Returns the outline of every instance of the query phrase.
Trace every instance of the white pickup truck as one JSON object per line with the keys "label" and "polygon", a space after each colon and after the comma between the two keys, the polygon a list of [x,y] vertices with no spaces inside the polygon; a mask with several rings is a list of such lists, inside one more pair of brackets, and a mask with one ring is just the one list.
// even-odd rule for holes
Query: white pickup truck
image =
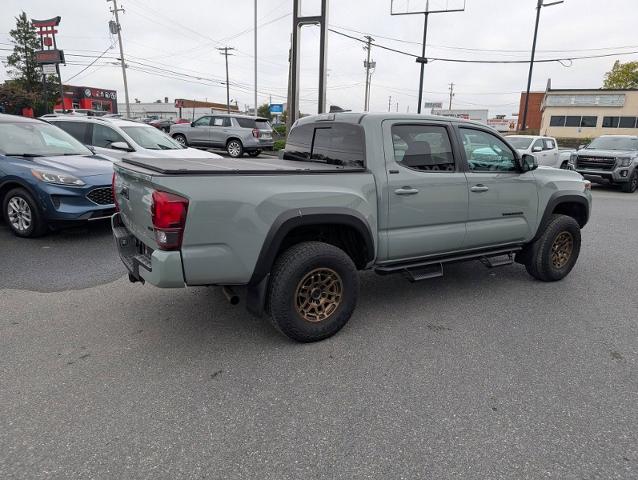
{"label": "white pickup truck", "polygon": [[565,169],[569,169],[569,161],[571,150],[563,152],[559,151],[556,139],[552,137],[542,136],[512,135],[505,138],[520,154],[532,154],[536,159],[538,165]]}

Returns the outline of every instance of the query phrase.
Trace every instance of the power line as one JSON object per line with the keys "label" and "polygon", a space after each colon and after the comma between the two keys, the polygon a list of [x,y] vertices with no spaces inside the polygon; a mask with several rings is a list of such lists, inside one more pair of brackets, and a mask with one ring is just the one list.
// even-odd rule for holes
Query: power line
{"label": "power line", "polygon": [[64,81],[68,82],[77,77],[85,71],[92,66],[105,55],[107,51],[113,48],[112,44],[106,49],[90,63],[84,68],[74,75],[69,78]]}

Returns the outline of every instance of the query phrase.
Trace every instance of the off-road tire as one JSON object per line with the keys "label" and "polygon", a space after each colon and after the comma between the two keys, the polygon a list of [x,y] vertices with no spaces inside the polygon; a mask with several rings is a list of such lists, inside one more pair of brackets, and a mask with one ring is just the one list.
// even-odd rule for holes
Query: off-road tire
{"label": "off-road tire", "polygon": [[188,145],[188,142],[184,134],[175,134],[173,137],[176,141],[185,147],[189,146]]}
{"label": "off-road tire", "polygon": [[636,167],[633,172],[631,177],[630,177],[628,182],[623,183],[621,188],[624,193],[634,193],[638,188],[638,167]]}
{"label": "off-road tire", "polygon": [[[48,230],[47,224],[44,219],[39,206],[29,192],[23,188],[14,188],[6,193],[1,203],[4,220],[7,225],[14,234],[20,237],[34,238],[44,235]],[[25,230],[20,230],[14,226],[9,217],[9,202],[13,199],[18,199],[24,201],[28,206],[31,219],[30,224]]]}
{"label": "off-road tire", "polygon": [[[337,333],[349,320],[355,308],[359,292],[359,275],[351,258],[342,250],[332,245],[319,242],[304,242],[291,247],[278,257],[272,270],[268,296],[268,310],[271,316],[271,321],[277,330],[290,338],[299,342],[313,342],[325,339]],[[324,319],[317,321],[311,321],[304,317],[298,306],[298,296],[302,283],[311,273],[318,271],[330,271],[335,273],[341,284],[341,293],[340,300],[333,312]]]}
{"label": "off-road tire", "polygon": [[[526,247],[523,253],[523,262],[528,273],[538,280],[546,282],[557,281],[562,279],[569,274],[578,259],[581,243],[580,226],[574,218],[559,214],[553,214],[540,237],[534,242]],[[557,266],[552,259],[557,240],[566,237],[571,239],[571,251],[564,264]]]}
{"label": "off-road tire", "polygon": [[239,158],[243,156],[244,150],[243,145],[241,141],[236,139],[232,139],[227,142],[226,147],[227,152],[231,158]]}

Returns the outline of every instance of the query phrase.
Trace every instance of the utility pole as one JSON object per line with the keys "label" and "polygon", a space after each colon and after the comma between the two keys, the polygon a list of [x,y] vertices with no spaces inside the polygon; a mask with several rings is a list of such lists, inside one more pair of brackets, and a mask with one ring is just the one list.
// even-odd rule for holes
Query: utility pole
{"label": "utility pole", "polygon": [[[216,49],[221,52],[220,54],[225,56],[226,78],[227,102],[227,113],[230,114],[230,106],[229,83],[229,76],[228,61],[228,57],[233,55],[230,51],[234,50],[234,48],[225,46],[227,47],[220,47]],[[256,109],[255,114],[256,116]]]}
{"label": "utility pole", "polygon": [[389,96],[388,101],[388,112],[392,111],[391,110],[391,102],[392,98],[393,97]]}
{"label": "utility pole", "polygon": [[449,108],[447,109],[451,110],[452,108],[452,102],[454,95],[454,83],[450,83],[449,90],[450,91],[449,96]]}
{"label": "utility pole", "polygon": [[119,11],[124,12],[124,9],[118,8],[117,4],[117,0],[107,0],[107,2],[113,1],[113,8],[110,12],[114,13],[119,47],[121,64],[123,79],[125,95],[125,101],[127,118],[131,117],[129,97],[126,70],[126,66],[123,47],[121,32],[121,26],[119,20]]}
{"label": "utility pole", "polygon": [[526,121],[527,123],[527,118],[532,76],[535,53],[537,38],[541,8],[556,5],[564,2],[564,0],[555,1],[544,5],[543,0],[537,0],[536,14],[534,34],[531,55],[527,84],[523,117],[521,125],[522,131],[527,129]]}
{"label": "utility pole", "polygon": [[425,63],[427,63],[427,59],[425,58],[426,42],[428,22],[429,13],[425,11],[424,16],[424,25],[422,47],[422,54],[421,56],[422,60],[420,63],[420,78],[419,85],[418,102],[417,113],[420,114],[421,112],[423,97],[423,93],[424,73]]}
{"label": "utility pole", "polygon": [[367,51],[367,60],[363,62],[366,70],[366,81],[365,92],[364,107],[364,111],[369,111],[370,82],[370,70],[372,66],[370,59],[371,49],[371,45],[374,40],[371,36],[366,36],[364,37],[367,41],[367,45],[363,48]]}
{"label": "utility pole", "polygon": [[399,110],[399,104],[400,103],[396,102],[396,110],[397,114]]}
{"label": "utility pole", "polygon": [[258,43],[257,32],[257,0],[254,0],[254,110],[255,116],[257,115],[257,111],[258,107],[257,102],[258,102],[257,95],[257,47]]}

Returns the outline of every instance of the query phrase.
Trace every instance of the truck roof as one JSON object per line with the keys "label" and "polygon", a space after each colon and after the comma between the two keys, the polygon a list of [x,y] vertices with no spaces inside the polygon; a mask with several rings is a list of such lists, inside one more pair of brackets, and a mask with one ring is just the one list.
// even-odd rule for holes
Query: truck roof
{"label": "truck roof", "polygon": [[297,125],[321,121],[330,121],[360,124],[365,120],[369,120],[381,122],[384,120],[392,120],[421,121],[426,120],[461,124],[474,125],[488,128],[495,131],[491,126],[475,121],[452,117],[432,115],[392,113],[393,112],[381,113],[343,112],[336,113],[325,113],[303,117],[297,120]]}

